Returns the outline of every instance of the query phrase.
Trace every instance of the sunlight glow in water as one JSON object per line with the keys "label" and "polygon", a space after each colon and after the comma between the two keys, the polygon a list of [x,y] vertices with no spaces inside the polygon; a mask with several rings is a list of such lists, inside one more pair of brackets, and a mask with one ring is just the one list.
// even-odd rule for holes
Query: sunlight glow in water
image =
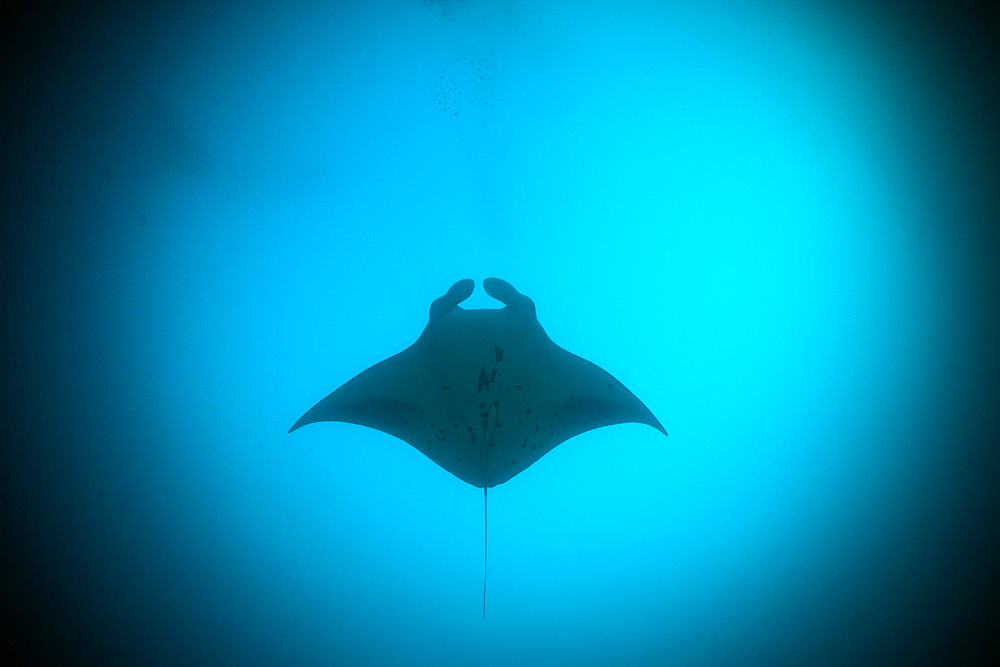
{"label": "sunlight glow in water", "polygon": [[[36,418],[52,405],[15,473],[36,549],[50,558],[34,575],[72,602],[56,616],[93,655],[155,662],[325,664],[832,664],[913,656],[910,634],[934,628],[948,591],[969,581],[937,570],[942,558],[962,564],[964,543],[949,552],[973,465],[952,427],[976,422],[980,403],[963,394],[981,381],[974,351],[973,233],[942,223],[973,211],[962,189],[965,99],[946,106],[934,59],[878,19],[775,3],[603,3],[387,2],[163,6],[96,15],[32,92],[39,114],[25,124],[25,144],[39,146],[12,211],[25,220],[23,274],[33,294],[17,369],[32,369],[21,399]],[[642,399],[671,435],[628,424],[574,438],[490,494],[489,603],[485,622],[479,615],[482,556],[482,495],[387,435],[339,423],[285,433],[297,417],[335,387],[416,340],[431,303],[459,278],[478,282],[468,307],[495,307],[480,282],[495,274],[535,301],[539,320],[554,342],[606,368]]]}

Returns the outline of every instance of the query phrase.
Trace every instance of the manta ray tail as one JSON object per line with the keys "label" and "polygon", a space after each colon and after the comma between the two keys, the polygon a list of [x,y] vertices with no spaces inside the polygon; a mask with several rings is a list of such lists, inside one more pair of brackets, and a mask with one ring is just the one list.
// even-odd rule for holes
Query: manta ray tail
{"label": "manta ray tail", "polygon": [[487,487],[483,486],[484,494],[484,574],[483,607],[483,618],[485,618],[486,601],[487,565],[488,528],[487,517]]}

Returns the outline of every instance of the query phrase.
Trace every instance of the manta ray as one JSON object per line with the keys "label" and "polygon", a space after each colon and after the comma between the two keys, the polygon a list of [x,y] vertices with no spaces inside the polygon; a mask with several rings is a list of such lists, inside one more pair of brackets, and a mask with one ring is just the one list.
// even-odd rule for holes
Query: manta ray
{"label": "manta ray", "polygon": [[351,423],[376,429],[403,440],[460,480],[484,489],[484,518],[487,489],[510,480],[561,443],[584,432],[609,425],[633,422],[648,425],[667,435],[666,430],[643,403],[607,371],[555,345],[538,322],[534,302],[497,277],[483,280],[485,292],[505,305],[499,309],[465,309],[459,305],[474,292],[474,280],[460,280],[431,304],[429,320],[419,339],[408,348],[360,373],[311,408],[290,428],[289,433],[305,425],[325,421]]}

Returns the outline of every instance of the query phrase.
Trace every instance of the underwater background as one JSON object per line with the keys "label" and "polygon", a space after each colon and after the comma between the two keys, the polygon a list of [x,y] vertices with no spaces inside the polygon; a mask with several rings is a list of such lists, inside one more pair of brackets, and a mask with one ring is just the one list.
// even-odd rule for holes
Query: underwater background
{"label": "underwater background", "polygon": [[[555,665],[902,665],[986,662],[1000,654],[998,457],[998,130],[996,25],[984,3],[417,1],[15,3],[4,16],[2,142],[2,491],[3,655],[12,664]],[[483,502],[481,490],[462,482],[401,441],[361,426],[327,422],[287,434],[305,410],[355,375],[416,341],[432,303],[460,278],[477,281],[467,307],[499,307],[480,286],[489,276],[501,277],[535,302],[539,321],[555,343],[605,368],[645,402],[671,435],[630,423],[574,437],[490,494],[487,612],[482,618]]]}

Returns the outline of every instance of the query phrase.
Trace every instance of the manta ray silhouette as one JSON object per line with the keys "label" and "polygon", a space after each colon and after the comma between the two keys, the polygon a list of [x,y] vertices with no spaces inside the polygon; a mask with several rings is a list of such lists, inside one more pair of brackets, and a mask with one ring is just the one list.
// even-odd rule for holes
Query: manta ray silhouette
{"label": "manta ray silhouette", "polygon": [[[554,344],[537,321],[534,302],[501,279],[489,278],[482,282],[486,293],[506,305],[500,309],[464,309],[458,305],[472,294],[475,283],[470,279],[461,280],[431,304],[429,322],[416,342],[404,351],[364,371],[312,407],[288,431],[322,420],[351,423],[380,430],[407,442],[457,478],[484,489],[484,518],[486,506],[486,489],[511,479],[564,441],[586,431],[610,425],[632,422],[647,424],[667,435],[666,430],[641,401],[608,372]],[[485,616],[485,570],[484,566],[484,612]]]}

